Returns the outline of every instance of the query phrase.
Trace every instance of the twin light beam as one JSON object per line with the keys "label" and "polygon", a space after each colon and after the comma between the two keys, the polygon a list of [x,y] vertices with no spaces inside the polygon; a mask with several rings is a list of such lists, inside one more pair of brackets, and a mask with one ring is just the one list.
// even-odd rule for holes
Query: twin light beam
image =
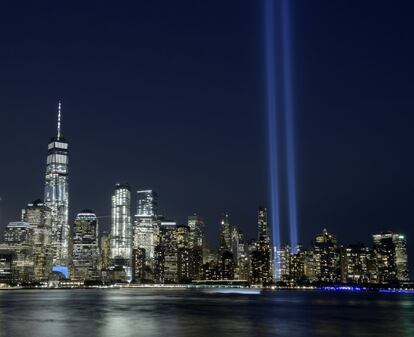
{"label": "twin light beam", "polygon": [[[297,251],[298,240],[297,217],[297,204],[296,189],[294,129],[291,60],[290,11],[289,0],[265,0],[265,41],[267,100],[268,144],[271,213],[273,236],[273,243],[279,250],[281,243],[281,222],[280,205],[279,142],[281,137],[279,121],[284,120],[284,129],[286,152],[286,179],[290,245],[293,253]],[[282,90],[279,89],[276,72],[278,68],[283,69],[280,73],[280,79]],[[280,29],[281,41],[277,41],[276,28]],[[280,15],[280,20],[276,19],[276,10]],[[279,27],[275,27],[275,22],[280,23]],[[281,49],[276,54],[277,46]],[[277,68],[278,61],[282,63]],[[277,59],[280,54],[281,60]]]}

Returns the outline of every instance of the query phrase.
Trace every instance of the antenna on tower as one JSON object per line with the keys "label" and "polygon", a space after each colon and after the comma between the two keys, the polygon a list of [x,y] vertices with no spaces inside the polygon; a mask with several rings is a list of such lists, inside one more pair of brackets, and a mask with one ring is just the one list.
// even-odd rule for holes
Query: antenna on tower
{"label": "antenna on tower", "polygon": [[61,136],[61,100],[59,100],[58,103],[58,112],[57,129],[57,139],[59,140]]}

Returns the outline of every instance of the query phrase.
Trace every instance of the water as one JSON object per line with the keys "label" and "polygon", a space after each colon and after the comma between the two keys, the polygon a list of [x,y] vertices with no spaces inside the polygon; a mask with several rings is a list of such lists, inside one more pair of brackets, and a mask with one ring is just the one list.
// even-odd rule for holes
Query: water
{"label": "water", "polygon": [[181,336],[203,337],[240,336],[287,336],[291,337],[334,336],[374,336],[379,337],[414,336],[414,295],[403,294],[350,293],[283,291],[271,292],[259,294],[236,294],[208,293],[197,290],[143,289],[104,289],[98,290],[77,289],[73,290],[26,290],[0,291],[0,337],[40,336],[38,337],[59,336],[63,337],[76,336],[143,336],[147,337],[156,336],[168,337]]}

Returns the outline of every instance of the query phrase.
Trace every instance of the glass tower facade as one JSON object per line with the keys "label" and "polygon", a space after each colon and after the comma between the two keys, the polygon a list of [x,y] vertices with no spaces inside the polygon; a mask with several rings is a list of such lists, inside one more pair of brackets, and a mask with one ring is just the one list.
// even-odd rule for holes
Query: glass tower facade
{"label": "glass tower facade", "polygon": [[60,130],[61,104],[59,100],[58,111],[58,123],[56,136],[52,137],[48,145],[44,197],[45,205],[51,209],[52,219],[52,239],[53,261],[54,266],[68,266],[69,245],[70,227],[68,221],[69,198],[68,195],[68,143],[62,135]]}
{"label": "glass tower facade", "polygon": [[74,222],[73,231],[73,255],[72,259],[73,265],[73,275],[72,279],[79,280],[98,280],[98,272],[99,246],[98,241],[98,223],[96,215],[91,210],[84,210],[80,213],[78,213]]}
{"label": "glass tower facade", "polygon": [[158,197],[157,193],[152,190],[140,190],[138,191],[137,192],[137,211],[136,216],[141,217],[152,217],[157,215],[158,201]]}
{"label": "glass tower facade", "polygon": [[132,271],[131,267],[132,257],[132,228],[130,210],[130,202],[131,196],[130,187],[126,184],[116,184],[114,193],[112,197],[112,211],[111,215],[112,219],[111,230],[111,258],[114,265],[121,266],[123,267],[127,275],[129,282],[132,278]]}

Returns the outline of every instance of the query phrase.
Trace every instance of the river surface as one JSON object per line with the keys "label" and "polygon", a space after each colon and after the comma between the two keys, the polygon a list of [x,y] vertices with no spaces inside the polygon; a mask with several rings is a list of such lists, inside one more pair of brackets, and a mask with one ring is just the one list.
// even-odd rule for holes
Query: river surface
{"label": "river surface", "polygon": [[199,290],[147,289],[76,289],[72,290],[0,290],[0,337],[12,336],[16,337],[25,336],[38,337],[58,336],[63,337],[78,336],[108,336],[121,337],[128,336],[163,337],[186,336],[196,337],[247,336],[286,336],[290,337],[335,336],[374,336],[379,337],[414,336],[414,294],[344,293],[309,291],[277,291],[258,294],[244,294],[210,293]]}

